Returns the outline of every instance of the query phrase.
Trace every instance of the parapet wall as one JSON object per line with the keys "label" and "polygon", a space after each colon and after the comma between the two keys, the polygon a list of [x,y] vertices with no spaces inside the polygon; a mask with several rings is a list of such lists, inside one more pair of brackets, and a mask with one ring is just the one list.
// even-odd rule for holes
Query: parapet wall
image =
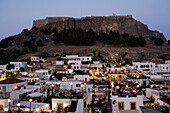
{"label": "parapet wall", "polygon": [[37,28],[45,26],[46,24],[55,22],[60,21],[64,21],[70,19],[79,20],[83,19],[87,19],[102,18],[114,18],[112,19],[124,18],[129,19],[127,18],[131,19],[132,17],[132,15],[127,15],[123,16],[90,16],[79,18],[65,17],[47,17],[44,19],[34,20],[33,23],[33,27],[39,27]]}

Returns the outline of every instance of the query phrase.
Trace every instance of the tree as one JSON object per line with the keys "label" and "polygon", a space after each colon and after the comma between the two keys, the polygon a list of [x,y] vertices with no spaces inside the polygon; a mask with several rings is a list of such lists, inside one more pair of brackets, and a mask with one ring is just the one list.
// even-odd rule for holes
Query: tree
{"label": "tree", "polygon": [[45,58],[49,57],[50,56],[49,53],[45,52],[42,52],[40,56],[40,57]]}
{"label": "tree", "polygon": [[36,40],[36,45],[38,46],[42,46],[43,44],[42,40],[40,38],[37,42]]}
{"label": "tree", "polygon": [[32,44],[29,46],[29,50],[33,52],[37,52],[37,46],[35,44]]}
{"label": "tree", "polygon": [[28,53],[28,48],[24,47],[23,49],[22,47],[21,53],[24,54]]}
{"label": "tree", "polygon": [[7,71],[8,70],[14,69],[14,65],[12,64],[8,64],[6,67]]}
{"label": "tree", "polygon": [[9,36],[9,37],[1,40],[0,43],[0,48],[7,48],[9,44],[9,42],[13,40],[15,36]]}
{"label": "tree", "polygon": [[30,46],[31,44],[31,42],[29,41],[24,41],[24,46]]}
{"label": "tree", "polygon": [[156,38],[154,42],[156,45],[160,46],[165,43],[164,42],[162,39],[158,38]]}
{"label": "tree", "polygon": [[50,76],[51,81],[52,80],[52,76],[53,76],[55,76],[58,80],[62,80],[63,77],[69,78],[68,77],[66,74],[58,73],[54,72],[53,74],[54,75]]}
{"label": "tree", "polygon": [[170,46],[170,40],[167,41]]}
{"label": "tree", "polygon": [[21,67],[19,70],[22,72],[26,71],[25,70],[25,68]]}

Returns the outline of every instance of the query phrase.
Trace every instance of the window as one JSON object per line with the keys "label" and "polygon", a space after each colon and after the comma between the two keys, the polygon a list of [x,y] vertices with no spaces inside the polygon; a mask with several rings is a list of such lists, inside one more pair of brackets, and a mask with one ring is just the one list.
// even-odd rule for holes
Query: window
{"label": "window", "polygon": [[137,109],[136,108],[136,102],[131,102],[130,106],[131,104],[131,110]]}
{"label": "window", "polygon": [[119,111],[120,110],[124,110],[124,102],[118,102]]}
{"label": "window", "polygon": [[86,83],[87,82],[87,78],[85,78]]}
{"label": "window", "polygon": [[78,78],[75,79],[78,80]]}
{"label": "window", "polygon": [[137,64],[136,67],[137,68],[138,68]]}
{"label": "window", "polygon": [[76,87],[80,87],[80,84],[76,84]]}

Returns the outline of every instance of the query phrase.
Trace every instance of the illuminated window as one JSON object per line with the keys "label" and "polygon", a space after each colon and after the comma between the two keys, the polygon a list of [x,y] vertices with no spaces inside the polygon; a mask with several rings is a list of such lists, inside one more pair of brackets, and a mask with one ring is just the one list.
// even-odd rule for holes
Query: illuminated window
{"label": "illuminated window", "polygon": [[119,111],[120,110],[124,110],[124,102],[118,102]]}

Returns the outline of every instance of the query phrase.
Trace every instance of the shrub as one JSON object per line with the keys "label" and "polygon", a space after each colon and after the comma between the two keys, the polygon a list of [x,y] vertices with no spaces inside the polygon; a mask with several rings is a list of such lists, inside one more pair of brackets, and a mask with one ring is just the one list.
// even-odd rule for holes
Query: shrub
{"label": "shrub", "polygon": [[164,42],[162,39],[158,38],[156,38],[154,42],[156,45],[160,46],[165,43]]}
{"label": "shrub", "polygon": [[43,58],[46,58],[50,56],[49,53],[45,52],[42,52],[40,56]]}
{"label": "shrub", "polygon": [[13,40],[15,36],[9,36],[9,37],[1,40],[0,43],[0,48],[7,48],[10,40],[11,42]]}
{"label": "shrub", "polygon": [[37,52],[37,46],[35,44],[32,44],[29,46],[29,50],[33,52]]}
{"label": "shrub", "polygon": [[42,46],[43,44],[42,40],[40,38],[37,42],[36,40],[36,45],[38,46]]}
{"label": "shrub", "polygon": [[30,46],[31,44],[31,42],[29,41],[24,41],[24,46]]}
{"label": "shrub", "polygon": [[7,71],[8,70],[14,69],[14,65],[12,64],[8,64],[6,67]]}

